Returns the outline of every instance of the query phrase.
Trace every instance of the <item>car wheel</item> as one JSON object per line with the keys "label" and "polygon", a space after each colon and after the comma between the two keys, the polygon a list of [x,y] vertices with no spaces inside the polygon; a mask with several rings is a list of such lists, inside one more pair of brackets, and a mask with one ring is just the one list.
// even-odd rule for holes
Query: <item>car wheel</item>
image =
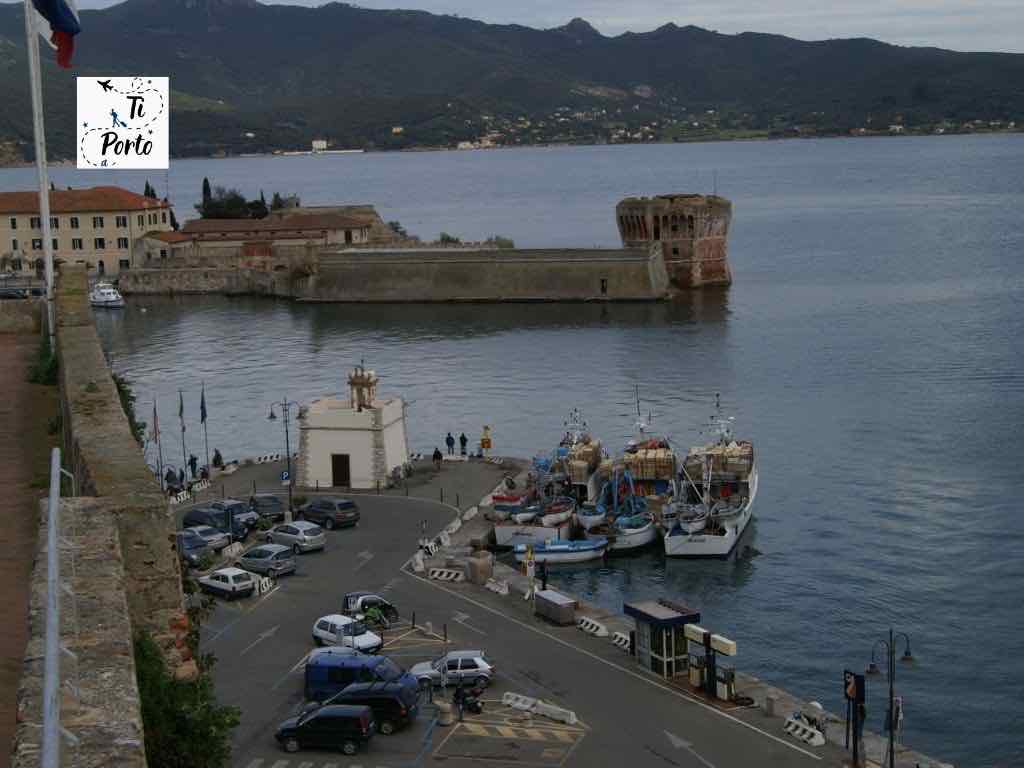
{"label": "car wheel", "polygon": [[267,534],[265,538],[266,542],[269,543],[273,543],[274,540],[272,535],[271,534]]}
{"label": "car wheel", "polygon": [[489,684],[489,678],[481,675],[475,679],[475,686],[481,688],[481,689],[486,688]]}
{"label": "car wheel", "polygon": [[383,735],[393,735],[396,729],[395,724],[391,721],[385,720],[380,723],[379,732]]}
{"label": "car wheel", "polygon": [[301,554],[301,548],[297,543],[295,544],[294,544],[292,549],[293,549],[294,554],[298,555]]}
{"label": "car wheel", "polygon": [[319,637],[318,636],[314,636],[313,641],[314,639],[314,644],[319,647],[322,647],[324,644],[323,640]]}
{"label": "car wheel", "polygon": [[356,755],[358,747],[356,741],[348,740],[343,742],[341,746],[341,752],[348,756]]}
{"label": "car wheel", "polygon": [[290,738],[284,741],[283,747],[286,752],[293,753],[299,751],[300,745],[298,741],[294,738]]}
{"label": "car wheel", "polygon": [[326,518],[324,522],[324,528],[327,530],[333,530],[335,526],[335,521],[331,518]]}

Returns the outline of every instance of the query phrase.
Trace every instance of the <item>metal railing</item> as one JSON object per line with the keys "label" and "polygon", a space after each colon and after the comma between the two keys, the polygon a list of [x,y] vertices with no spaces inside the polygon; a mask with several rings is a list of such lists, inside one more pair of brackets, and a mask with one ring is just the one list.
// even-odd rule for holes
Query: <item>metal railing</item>
{"label": "metal railing", "polygon": [[60,564],[59,526],[61,471],[61,454],[59,448],[53,448],[51,456],[50,481],[47,524],[47,592],[45,640],[43,709],[42,768],[59,768],[61,732],[60,716]]}

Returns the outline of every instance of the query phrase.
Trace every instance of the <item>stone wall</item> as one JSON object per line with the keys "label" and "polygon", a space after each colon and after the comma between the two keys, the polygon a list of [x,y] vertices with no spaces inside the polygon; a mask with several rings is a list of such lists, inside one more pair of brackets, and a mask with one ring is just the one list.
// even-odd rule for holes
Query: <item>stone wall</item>
{"label": "stone wall", "polygon": [[126,295],[162,295],[185,294],[261,295],[288,297],[293,294],[293,281],[288,271],[282,270],[267,272],[260,270],[237,268],[180,268],[158,268],[154,269],[136,269],[123,272],[119,280],[119,290]]}
{"label": "stone wall", "polygon": [[36,299],[0,300],[0,333],[28,333],[40,331],[43,306],[43,301]]}
{"label": "stone wall", "polygon": [[667,295],[666,274],[660,251],[646,248],[624,249],[469,249],[423,248],[419,249],[325,251],[320,258],[319,271],[300,286],[295,295],[301,300],[347,302],[488,302],[515,301],[658,301]]}

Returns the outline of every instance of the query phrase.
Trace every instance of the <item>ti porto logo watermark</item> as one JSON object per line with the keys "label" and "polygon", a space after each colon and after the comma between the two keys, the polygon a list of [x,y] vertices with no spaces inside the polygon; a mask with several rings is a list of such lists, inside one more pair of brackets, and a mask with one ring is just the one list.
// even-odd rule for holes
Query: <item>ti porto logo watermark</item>
{"label": "ti porto logo watermark", "polygon": [[169,156],[169,77],[77,77],[77,169],[111,168],[122,169],[167,169]]}

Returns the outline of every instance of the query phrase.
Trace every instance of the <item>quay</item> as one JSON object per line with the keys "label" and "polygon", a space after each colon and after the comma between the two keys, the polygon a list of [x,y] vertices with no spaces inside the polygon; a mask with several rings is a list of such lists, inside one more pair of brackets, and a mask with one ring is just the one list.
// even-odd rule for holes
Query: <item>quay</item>
{"label": "quay", "polygon": [[[491,533],[485,503],[511,473],[521,489],[529,461],[507,458],[498,460],[443,461],[439,472],[427,461],[421,462],[407,485],[357,492],[345,491],[364,511],[359,528],[336,534],[328,554],[300,558],[301,575],[279,579],[275,592],[242,609],[221,608],[204,634],[204,647],[218,656],[217,685],[227,701],[242,705],[245,716],[235,738],[236,762],[242,768],[284,768],[275,747],[259,735],[301,702],[301,663],[308,651],[308,627],[326,608],[318,581],[330,572],[340,580],[338,591],[365,589],[381,593],[400,608],[403,622],[382,650],[404,666],[441,654],[442,649],[482,648],[499,668],[498,682],[486,691],[485,711],[447,729],[432,725],[432,719],[372,745],[374,764],[395,765],[419,755],[432,764],[458,759],[498,765],[583,766],[618,764],[715,766],[780,765],[849,766],[842,718],[827,713],[826,744],[814,747],[784,732],[783,723],[794,711],[813,712],[810,703],[740,670],[736,674],[737,704],[710,699],[681,678],[666,680],[642,669],[627,651],[612,642],[615,633],[636,629],[632,619],[568,595],[576,604],[574,619],[591,619],[607,631],[607,636],[595,637],[572,626],[557,626],[536,616],[526,595],[530,582],[520,570],[495,560],[491,583],[509,587],[503,595],[462,578],[454,582],[430,580],[431,568],[466,572],[471,547]],[[280,476],[285,461],[245,465],[216,479],[195,498],[198,504],[224,496],[246,499],[249,493],[281,492]],[[515,710],[501,702],[506,692],[542,699],[574,714],[581,724],[573,726]],[[886,742],[884,736],[864,731],[865,765],[879,765]],[[901,746],[897,752],[896,768],[945,765]],[[274,643],[240,654],[254,639],[275,628]],[[426,557],[420,548],[423,521],[427,521],[435,554]],[[289,702],[287,707],[258,694],[269,686]],[[340,490],[294,489],[297,495],[338,494]]]}

